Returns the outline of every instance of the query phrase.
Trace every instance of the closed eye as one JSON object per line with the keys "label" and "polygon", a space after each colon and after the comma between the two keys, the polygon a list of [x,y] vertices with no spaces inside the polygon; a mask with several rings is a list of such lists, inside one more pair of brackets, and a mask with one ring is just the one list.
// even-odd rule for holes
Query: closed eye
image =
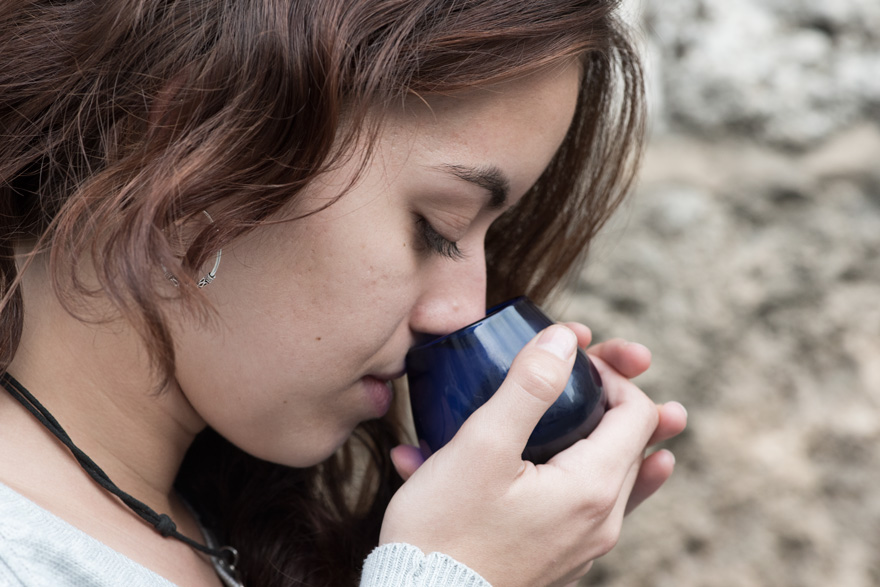
{"label": "closed eye", "polygon": [[418,216],[416,221],[420,237],[424,246],[431,252],[435,253],[454,260],[460,260],[465,257],[464,253],[460,250],[457,243],[449,240],[436,231],[424,217]]}

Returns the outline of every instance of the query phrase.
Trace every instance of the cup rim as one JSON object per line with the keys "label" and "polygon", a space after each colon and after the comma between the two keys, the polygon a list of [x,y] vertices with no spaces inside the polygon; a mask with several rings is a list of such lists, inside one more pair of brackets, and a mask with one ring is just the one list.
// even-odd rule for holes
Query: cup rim
{"label": "cup rim", "polygon": [[421,344],[411,347],[408,352],[418,351],[423,350],[442,343],[451,338],[460,336],[469,332],[490,318],[500,313],[506,309],[520,304],[523,302],[532,303],[526,295],[520,295],[495,305],[488,309],[485,316],[475,321],[452,332],[441,336]]}

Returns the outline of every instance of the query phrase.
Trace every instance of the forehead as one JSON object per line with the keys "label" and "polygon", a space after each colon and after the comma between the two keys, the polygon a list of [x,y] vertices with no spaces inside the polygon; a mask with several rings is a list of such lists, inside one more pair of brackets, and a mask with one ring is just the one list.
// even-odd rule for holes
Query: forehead
{"label": "forehead", "polygon": [[576,61],[571,60],[510,81],[448,95],[411,96],[400,106],[388,112],[381,142],[386,153],[409,158],[426,159],[420,163],[435,165],[462,165],[499,168],[510,177],[512,192],[523,192],[536,180],[560,145],[571,123],[577,102],[579,90],[580,70]]}

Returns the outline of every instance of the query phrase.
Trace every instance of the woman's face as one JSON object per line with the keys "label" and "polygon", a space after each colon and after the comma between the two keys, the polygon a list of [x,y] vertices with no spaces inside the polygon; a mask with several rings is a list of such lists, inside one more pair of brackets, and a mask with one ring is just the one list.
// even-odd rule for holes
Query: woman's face
{"label": "woman's face", "polygon": [[[420,334],[442,335],[484,316],[486,291],[484,239],[490,224],[535,182],[561,143],[573,117],[578,91],[578,67],[573,63],[516,81],[446,97],[410,100],[386,119],[373,158],[355,185],[334,204],[302,220],[266,226],[224,247],[216,280],[203,291],[217,311],[217,319],[202,327],[182,317],[175,327],[178,385],[200,418],[238,446],[257,457],[293,466],[310,466],[328,457],[346,440],[358,423],[384,415],[393,397],[388,381],[403,374],[405,353]],[[297,205],[299,213],[320,208],[348,186],[359,161],[357,157],[311,184]]]}

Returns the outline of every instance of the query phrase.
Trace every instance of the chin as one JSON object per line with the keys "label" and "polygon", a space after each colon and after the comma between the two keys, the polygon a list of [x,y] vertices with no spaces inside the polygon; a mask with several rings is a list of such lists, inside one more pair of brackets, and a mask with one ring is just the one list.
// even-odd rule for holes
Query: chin
{"label": "chin", "polygon": [[348,440],[352,436],[353,429],[349,429],[335,436],[318,440],[311,438],[307,445],[300,443],[295,446],[285,446],[275,443],[252,450],[245,446],[240,447],[254,457],[280,465],[297,468],[307,468],[320,464],[334,455]]}

